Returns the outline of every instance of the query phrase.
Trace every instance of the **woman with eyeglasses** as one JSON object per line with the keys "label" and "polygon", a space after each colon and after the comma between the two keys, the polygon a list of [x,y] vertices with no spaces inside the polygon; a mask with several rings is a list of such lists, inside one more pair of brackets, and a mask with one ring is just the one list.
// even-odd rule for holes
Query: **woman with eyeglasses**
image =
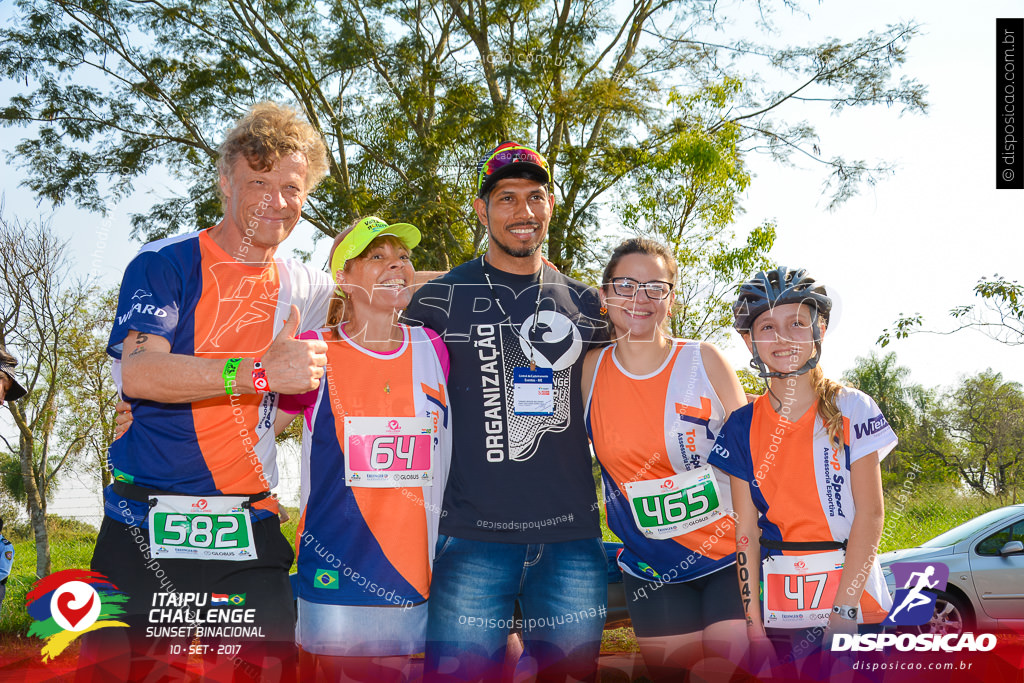
{"label": "woman with eyeglasses", "polygon": [[584,369],[583,388],[588,430],[601,468],[609,528],[624,542],[617,561],[623,571],[627,602],[638,644],[652,679],[679,681],[683,672],[697,670],[701,676],[727,679],[745,648],[744,614],[736,581],[734,525],[727,477],[707,466],[706,459],[728,414],[746,403],[739,381],[717,348],[709,343],[673,338],[666,332],[678,273],[675,259],[668,247],[647,239],[629,239],[616,248],[604,272],[600,295],[602,311],[613,327],[613,345],[589,352]]}

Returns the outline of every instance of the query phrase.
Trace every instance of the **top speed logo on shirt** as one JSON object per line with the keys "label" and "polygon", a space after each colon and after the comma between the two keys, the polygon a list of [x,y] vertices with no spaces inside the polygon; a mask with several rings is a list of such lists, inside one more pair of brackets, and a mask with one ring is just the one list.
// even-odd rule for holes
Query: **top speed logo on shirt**
{"label": "top speed logo on shirt", "polygon": [[891,568],[897,585],[892,608],[882,624],[888,626],[924,625],[932,618],[936,601],[935,591],[945,590],[950,569],[943,563],[924,563],[906,562],[892,564]]}

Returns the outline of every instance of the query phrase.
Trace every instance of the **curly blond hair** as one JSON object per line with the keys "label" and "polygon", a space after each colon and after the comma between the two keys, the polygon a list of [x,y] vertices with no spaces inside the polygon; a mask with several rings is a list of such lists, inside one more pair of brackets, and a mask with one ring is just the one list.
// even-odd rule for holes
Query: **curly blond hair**
{"label": "curly blond hair", "polygon": [[245,158],[251,168],[258,171],[268,171],[274,168],[279,159],[293,153],[303,154],[307,162],[307,192],[311,192],[320,181],[327,175],[328,169],[327,149],[320,134],[294,109],[272,102],[261,102],[253,106],[249,111],[228,133],[219,149],[218,172],[229,179],[234,162],[240,157]]}

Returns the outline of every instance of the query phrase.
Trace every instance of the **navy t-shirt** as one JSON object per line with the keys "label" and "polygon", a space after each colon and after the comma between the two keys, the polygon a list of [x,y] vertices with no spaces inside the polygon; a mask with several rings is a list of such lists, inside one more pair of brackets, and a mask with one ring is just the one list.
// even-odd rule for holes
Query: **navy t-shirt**
{"label": "navy t-shirt", "polygon": [[[505,273],[477,258],[422,286],[404,315],[411,325],[421,324],[440,333],[450,353],[449,390],[453,422],[452,464],[445,494],[439,533],[468,539],[512,543],[546,543],[598,537],[600,533],[595,486],[580,393],[583,360],[590,346],[607,340],[606,325],[597,312],[600,305],[596,290],[545,266],[532,276]],[[530,342],[537,368],[553,371],[553,414],[516,414],[513,380],[516,369],[530,370]],[[501,306],[497,305],[484,276],[485,268]],[[538,315],[538,286],[541,292]]]}

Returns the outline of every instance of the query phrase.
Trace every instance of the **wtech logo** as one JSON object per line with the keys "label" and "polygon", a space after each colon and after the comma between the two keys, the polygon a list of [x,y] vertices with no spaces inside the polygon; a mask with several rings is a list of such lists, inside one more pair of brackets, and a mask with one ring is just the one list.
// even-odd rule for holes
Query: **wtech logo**
{"label": "wtech logo", "polygon": [[949,574],[949,567],[941,563],[927,563],[905,562],[891,565],[896,584],[893,606],[883,624],[885,626],[899,626],[922,625],[928,622],[932,617],[936,601],[936,596],[933,591],[945,590]]}

